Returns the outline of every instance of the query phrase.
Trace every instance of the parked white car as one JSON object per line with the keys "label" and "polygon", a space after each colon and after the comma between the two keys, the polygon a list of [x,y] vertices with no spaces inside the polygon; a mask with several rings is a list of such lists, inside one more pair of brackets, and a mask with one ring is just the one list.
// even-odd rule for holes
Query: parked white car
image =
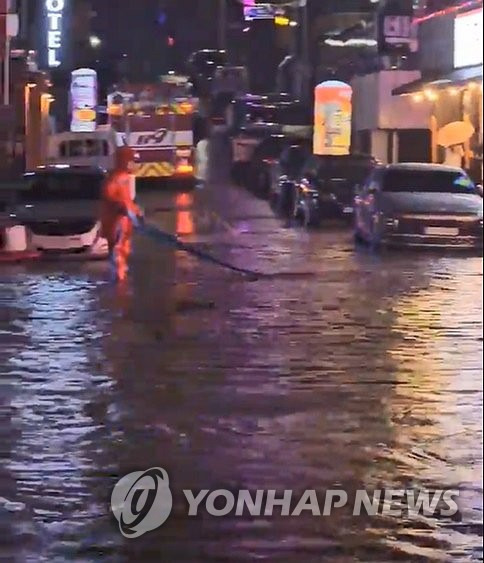
{"label": "parked white car", "polygon": [[63,165],[49,165],[24,174],[25,188],[20,192],[12,211],[18,222],[24,225],[26,229],[28,249],[42,252],[42,255],[76,255],[80,257],[104,259],[108,257],[108,245],[106,239],[101,237],[101,227],[98,217],[102,186],[106,174],[101,168]]}

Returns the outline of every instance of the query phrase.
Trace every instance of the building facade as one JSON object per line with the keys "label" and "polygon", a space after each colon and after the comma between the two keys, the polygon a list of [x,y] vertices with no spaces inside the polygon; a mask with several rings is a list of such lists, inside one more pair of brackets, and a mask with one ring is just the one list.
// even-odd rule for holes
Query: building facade
{"label": "building facade", "polygon": [[[463,158],[462,163],[476,182],[482,183],[482,138],[483,134],[482,105],[483,101],[482,94],[482,0],[478,1],[450,2],[443,6],[439,3],[437,12],[429,12],[416,19],[415,25],[418,25],[420,78],[394,89],[392,94],[409,99],[415,110],[423,105],[430,105],[429,125],[431,162],[445,162],[452,148],[448,143],[453,143],[454,147],[462,145]],[[463,122],[471,125],[473,133],[469,138],[465,131],[470,128],[462,127],[462,139],[458,134],[455,138],[442,141],[441,130],[447,125],[454,122]]]}

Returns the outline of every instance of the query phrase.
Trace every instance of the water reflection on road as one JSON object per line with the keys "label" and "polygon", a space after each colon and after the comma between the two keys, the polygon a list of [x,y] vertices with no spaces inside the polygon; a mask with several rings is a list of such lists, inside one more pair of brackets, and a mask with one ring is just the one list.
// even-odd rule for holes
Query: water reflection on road
{"label": "water reflection on road", "polygon": [[[151,193],[141,196],[152,220],[201,244],[212,243],[217,255],[247,267],[268,271],[315,271],[316,277],[266,279],[252,283],[154,243],[137,240],[130,285],[119,288],[109,285],[104,264],[49,264],[2,269],[0,273],[1,386],[0,391],[0,558],[10,561],[224,561],[265,559],[271,561],[467,561],[482,556],[482,385],[482,262],[479,257],[438,254],[392,254],[379,257],[354,252],[348,233],[337,230],[309,234],[280,226],[263,204],[230,187],[222,193],[181,196]],[[462,520],[423,517],[416,520],[352,516],[348,510],[335,511],[330,517],[186,519],[179,508],[163,528],[136,540],[123,540],[107,510],[112,485],[121,474],[158,465],[168,469],[174,488],[249,488],[302,489],[401,487],[455,488],[461,491]]]}

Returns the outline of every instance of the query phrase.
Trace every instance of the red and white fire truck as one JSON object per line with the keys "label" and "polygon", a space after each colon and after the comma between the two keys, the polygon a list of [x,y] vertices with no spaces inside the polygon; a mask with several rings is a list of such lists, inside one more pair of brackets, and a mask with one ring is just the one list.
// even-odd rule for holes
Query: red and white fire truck
{"label": "red and white fire truck", "polygon": [[170,75],[161,78],[160,83],[143,85],[124,85],[108,95],[107,106],[110,126],[116,131],[117,146],[128,145],[136,152],[138,164],[136,174],[137,178],[161,179],[167,178],[192,181],[194,177],[194,121],[198,108],[198,100],[191,95],[189,80],[185,77]]}

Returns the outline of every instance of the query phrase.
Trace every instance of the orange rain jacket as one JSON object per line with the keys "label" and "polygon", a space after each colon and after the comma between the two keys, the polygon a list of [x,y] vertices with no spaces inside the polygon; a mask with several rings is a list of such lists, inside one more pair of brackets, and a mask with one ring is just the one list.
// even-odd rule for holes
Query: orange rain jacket
{"label": "orange rain jacket", "polygon": [[132,150],[128,147],[121,147],[117,151],[115,156],[116,160],[114,169],[107,178],[103,187],[101,207],[101,214],[102,236],[107,239],[110,247],[114,246],[119,237],[120,232],[124,239],[132,234],[132,225],[131,221],[126,215],[129,210],[138,216],[141,213],[139,207],[135,203],[132,198],[130,187],[131,176],[129,170],[129,163],[134,160],[134,155]]}

